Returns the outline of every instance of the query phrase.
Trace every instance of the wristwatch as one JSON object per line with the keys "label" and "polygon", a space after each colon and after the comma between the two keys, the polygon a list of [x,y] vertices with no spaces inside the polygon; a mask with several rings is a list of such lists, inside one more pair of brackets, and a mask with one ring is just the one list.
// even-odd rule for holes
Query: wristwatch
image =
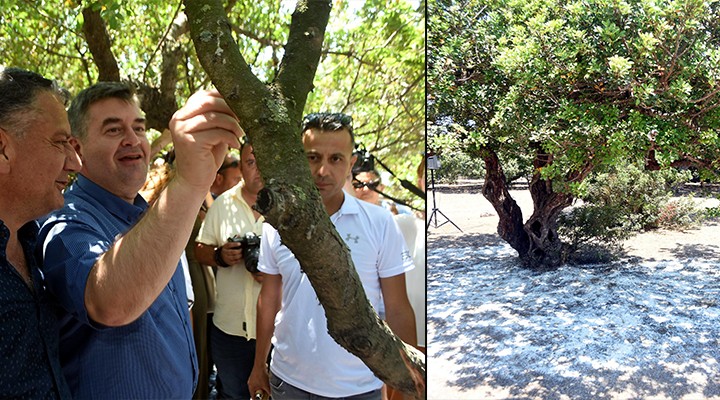
{"label": "wristwatch", "polygon": [[216,247],[214,253],[214,259],[218,267],[229,267],[230,265],[225,262],[222,258],[221,252],[222,250],[222,246],[218,247]]}

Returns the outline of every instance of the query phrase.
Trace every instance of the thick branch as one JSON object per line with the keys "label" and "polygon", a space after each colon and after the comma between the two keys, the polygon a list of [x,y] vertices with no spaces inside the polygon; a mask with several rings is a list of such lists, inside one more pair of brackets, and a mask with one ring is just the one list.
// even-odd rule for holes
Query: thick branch
{"label": "thick branch", "polygon": [[486,176],[482,191],[483,195],[493,206],[499,216],[498,229],[498,234],[506,241],[523,257],[528,251],[530,244],[528,236],[523,227],[523,219],[522,212],[516,201],[511,197],[506,183],[506,179],[497,155],[492,149],[485,149],[481,151],[481,156],[485,164]]}
{"label": "thick branch", "polygon": [[[262,100],[272,99],[270,91],[252,72],[246,61],[239,52],[238,47],[232,36],[231,27],[224,10],[219,2],[211,0],[202,0],[198,1],[186,0],[186,12],[190,26],[191,36],[201,63],[210,76],[215,86],[224,96],[227,102],[236,113],[243,127],[247,131],[256,133],[263,129],[263,123],[270,119],[282,118],[278,115],[270,115]],[[232,79],[223,79],[219,77],[229,77]]]}
{"label": "thick branch", "polygon": [[292,16],[289,37],[277,77],[280,89],[285,98],[294,100],[292,104],[288,104],[289,113],[291,118],[301,120],[307,96],[313,87],[312,83],[318,66],[322,49],[322,44],[329,18],[331,3],[327,0],[309,0],[302,5],[300,1]]}
{"label": "thick branch", "polygon": [[101,17],[99,10],[95,10],[91,7],[87,7],[83,9],[84,24],[82,29],[89,48],[99,72],[98,81],[120,81],[120,71],[111,49],[111,42],[104,22]]}

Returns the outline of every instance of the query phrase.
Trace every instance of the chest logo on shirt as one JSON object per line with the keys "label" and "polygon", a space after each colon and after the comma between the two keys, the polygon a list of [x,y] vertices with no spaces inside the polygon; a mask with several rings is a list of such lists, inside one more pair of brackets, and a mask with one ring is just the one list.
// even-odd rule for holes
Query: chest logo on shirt
{"label": "chest logo on shirt", "polygon": [[353,240],[355,244],[358,244],[359,240],[360,239],[358,235],[351,237],[353,236],[349,233],[348,232],[344,240],[347,244],[351,240]]}

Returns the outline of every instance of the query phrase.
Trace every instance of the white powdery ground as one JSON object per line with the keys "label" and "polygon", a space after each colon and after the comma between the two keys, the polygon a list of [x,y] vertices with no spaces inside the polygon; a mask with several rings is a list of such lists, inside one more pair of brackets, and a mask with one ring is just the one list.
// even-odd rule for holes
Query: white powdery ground
{"label": "white powdery ground", "polygon": [[430,248],[428,254],[428,399],[466,398],[471,399],[693,399],[720,398],[720,264],[705,260],[639,261],[582,267],[565,267],[549,272],[538,273],[518,267],[516,254],[507,244],[476,248],[464,247]]}

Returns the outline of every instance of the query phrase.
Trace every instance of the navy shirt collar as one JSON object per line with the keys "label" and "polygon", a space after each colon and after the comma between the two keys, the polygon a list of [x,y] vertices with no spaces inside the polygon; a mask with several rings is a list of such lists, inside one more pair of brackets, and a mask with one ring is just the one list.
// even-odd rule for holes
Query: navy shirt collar
{"label": "navy shirt collar", "polygon": [[[38,267],[33,253],[36,245],[39,230],[39,226],[37,222],[33,220],[22,226],[18,231],[18,237],[24,254],[28,269],[32,277],[32,282],[34,290],[38,290],[41,286],[43,279],[42,275]],[[0,264],[7,264],[8,268],[12,269],[7,259],[7,247],[10,235],[9,228],[5,225],[4,221],[0,220]]]}
{"label": "navy shirt collar", "polygon": [[[28,249],[32,250],[35,246],[39,229],[37,222],[33,220],[22,226],[18,231],[18,239],[27,256]],[[5,225],[4,221],[0,220],[0,258],[7,259],[7,247],[10,235],[9,228]],[[26,261],[29,263],[34,260],[30,260]]]}
{"label": "navy shirt collar", "polygon": [[[20,228],[18,232],[18,238],[23,246],[30,244],[30,245],[34,245],[39,231],[39,227],[36,221],[33,220],[27,223]],[[1,219],[0,222],[0,250],[4,256],[5,254],[10,234],[9,229]]]}
{"label": "navy shirt collar", "polygon": [[68,191],[68,195],[79,195],[78,191],[87,193],[92,198],[100,203],[113,215],[121,220],[123,220],[129,224],[136,222],[139,216],[148,208],[148,204],[142,196],[138,194],[134,200],[134,204],[130,204],[116,195],[108,191],[83,175],[78,173],[76,182],[71,187]]}

